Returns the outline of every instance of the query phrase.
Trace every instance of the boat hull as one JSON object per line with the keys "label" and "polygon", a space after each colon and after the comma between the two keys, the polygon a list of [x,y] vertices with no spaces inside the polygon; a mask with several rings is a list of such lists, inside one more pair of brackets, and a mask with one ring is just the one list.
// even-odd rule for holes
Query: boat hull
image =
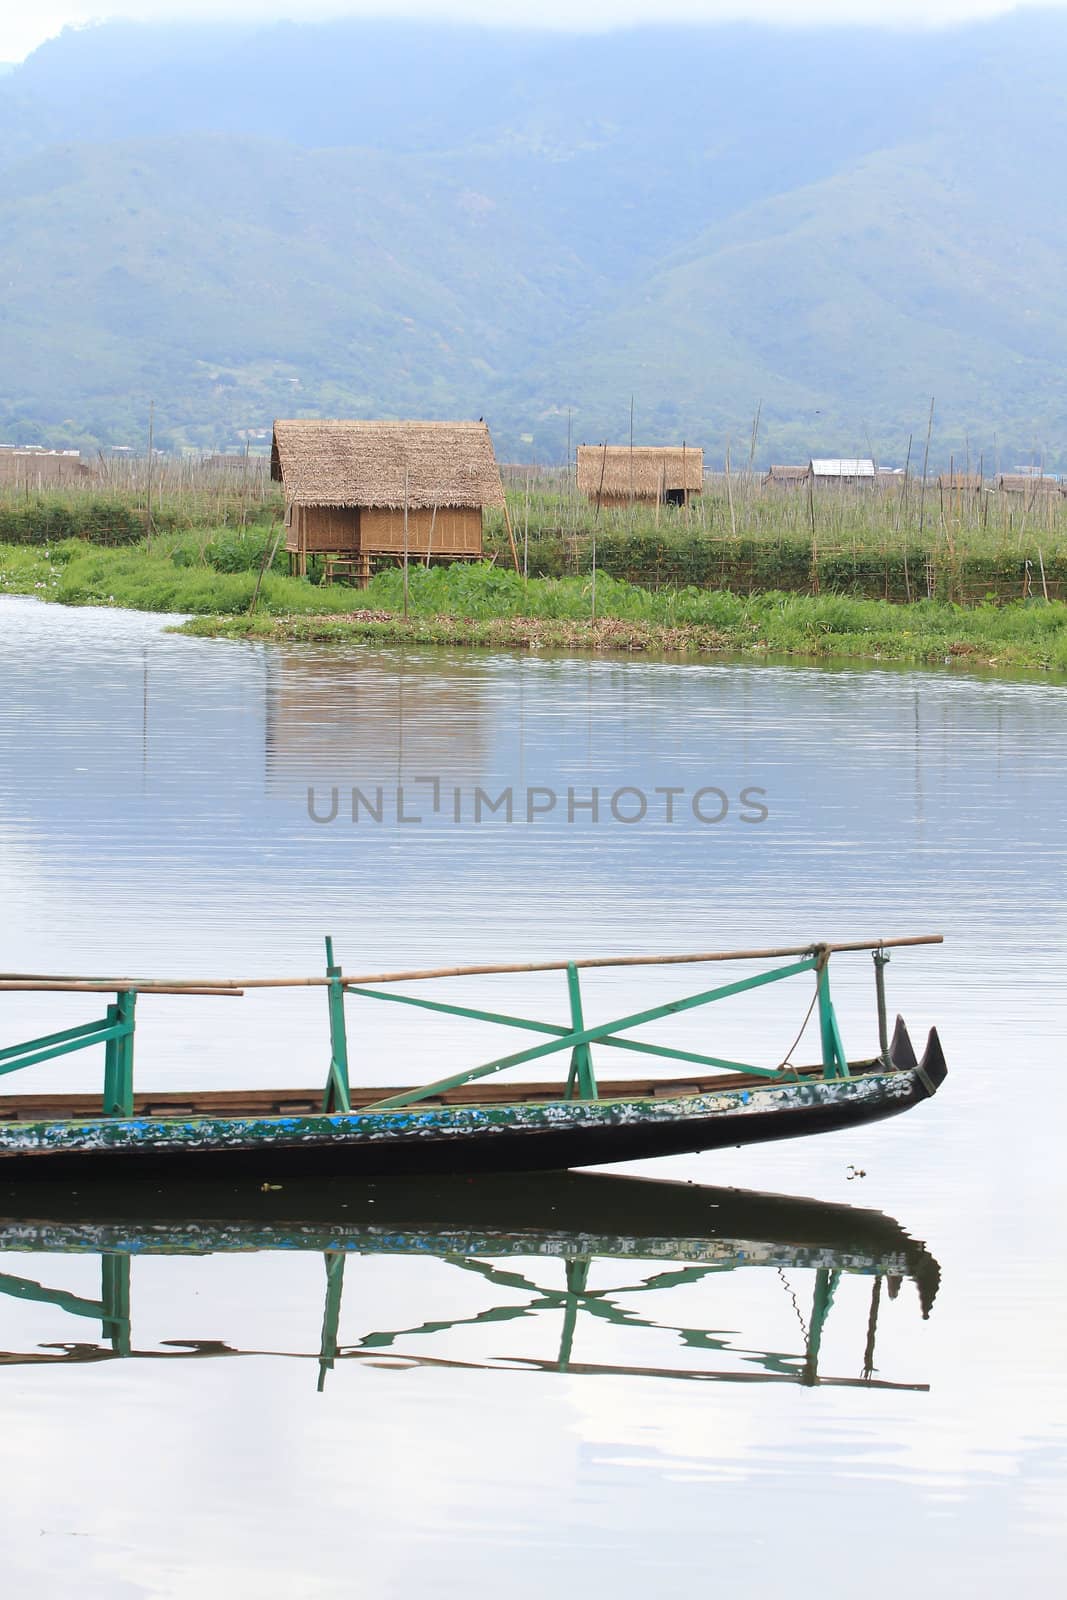
{"label": "boat hull", "polygon": [[0,1123],[0,1183],[33,1178],[74,1179],[103,1174],[163,1181],[193,1177],[252,1177],[268,1183],[294,1177],[370,1177],[555,1170],[653,1158],[836,1131],[899,1115],[933,1095],[947,1073],[935,1031],[920,1064],[900,1023],[891,1052],[892,1070],[860,1070],[848,1078],[762,1083],[711,1093],[598,1101],[544,1101],[465,1106],[416,1104],[395,1110],[362,1110],[345,1114],[62,1120]]}

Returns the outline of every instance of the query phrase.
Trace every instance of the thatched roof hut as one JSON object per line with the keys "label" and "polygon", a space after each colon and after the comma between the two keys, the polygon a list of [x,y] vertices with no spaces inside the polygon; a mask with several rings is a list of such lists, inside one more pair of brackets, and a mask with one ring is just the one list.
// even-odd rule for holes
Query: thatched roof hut
{"label": "thatched roof hut", "polygon": [[285,486],[287,547],[298,571],[306,572],[309,552],[323,554],[328,578],[336,567],[356,574],[361,582],[369,580],[371,556],[476,559],[482,555],[482,519],[485,506],[505,509],[504,493],[488,429],[483,422],[400,422],[341,420],[279,420],[274,423],[270,476]]}
{"label": "thatched roof hut", "polygon": [[790,465],[772,464],[766,479],[767,485],[795,488],[807,483],[810,475],[810,465]]}
{"label": "thatched roof hut", "polygon": [[703,487],[703,450],[698,447],[645,447],[582,445],[577,449],[577,485],[579,493],[604,505],[625,504],[633,501],[651,503],[663,501],[684,505],[691,494],[699,494]]}
{"label": "thatched roof hut", "polygon": [[1030,496],[1054,495],[1063,492],[1063,486],[1056,478],[1027,473],[999,474],[995,480],[995,488],[1002,492]]}
{"label": "thatched roof hut", "polygon": [[503,489],[487,425],[480,422],[365,421],[333,420],[278,420],[274,425],[271,459],[271,478],[284,484],[287,501],[299,505],[402,509],[406,500],[410,509],[504,506]]}

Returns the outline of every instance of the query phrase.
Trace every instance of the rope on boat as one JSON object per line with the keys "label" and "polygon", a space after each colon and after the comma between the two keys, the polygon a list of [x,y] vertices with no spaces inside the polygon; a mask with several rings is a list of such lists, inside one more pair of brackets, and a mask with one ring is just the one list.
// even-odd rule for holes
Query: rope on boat
{"label": "rope on boat", "polygon": [[788,1050],[784,1058],[778,1064],[775,1070],[780,1071],[787,1067],[792,1067],[796,1071],[795,1064],[790,1061],[793,1052],[798,1046],[806,1030],[818,999],[818,988],[817,985],[799,1031]]}

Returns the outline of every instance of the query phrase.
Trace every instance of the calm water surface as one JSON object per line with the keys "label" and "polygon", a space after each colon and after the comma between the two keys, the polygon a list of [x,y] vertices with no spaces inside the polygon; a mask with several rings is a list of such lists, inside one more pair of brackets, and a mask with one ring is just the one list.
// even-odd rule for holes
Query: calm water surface
{"label": "calm water surface", "polygon": [[[348,972],[474,961],[710,949],[939,931],[944,947],[893,954],[888,990],[917,1036],[936,1021],[951,1065],[944,1091],[901,1122],[834,1136],[530,1184],[233,1192],[180,1205],[156,1195],[131,1212],[85,1192],[44,1216],[6,1195],[0,1234],[0,1518],[9,1592],[39,1596],[537,1595],[599,1588],[619,1595],[890,1596],[954,1585],[968,1595],[1052,1592],[1065,1558],[1064,1204],[1067,690],[938,673],[468,656],[422,651],[275,649],[168,637],[160,619],[0,598],[0,969],[221,977],[317,972],[328,932]],[[327,1058],[325,1003],[313,989],[222,1000],[143,999],[137,1032],[141,1087],[320,1082]],[[349,1001],[354,1079],[408,1082],[500,1053],[495,1030]],[[785,984],[672,1022],[655,1039],[774,1065],[794,1039],[810,996]],[[585,1011],[596,1020],[701,987],[700,969],[591,974]],[[505,1011],[566,1016],[558,973],[433,985],[425,992]],[[873,1046],[870,958],[834,958],[844,1044],[854,1056]],[[4,1043],[89,1018],[91,1001],[4,995]],[[76,1057],[30,1069],[37,1084],[97,1085],[98,1062]],[[477,789],[514,807],[473,817]],[[381,811],[352,823],[353,787]]]}

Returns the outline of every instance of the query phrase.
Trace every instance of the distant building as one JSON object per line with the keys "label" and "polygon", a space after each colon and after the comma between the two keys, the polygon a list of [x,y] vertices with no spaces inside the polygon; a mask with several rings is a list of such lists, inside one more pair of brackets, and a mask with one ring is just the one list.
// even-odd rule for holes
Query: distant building
{"label": "distant building", "polygon": [[639,447],[596,445],[580,445],[577,451],[577,487],[591,502],[608,507],[624,506],[632,503],[685,505],[691,497],[703,490],[703,449],[698,447]]}
{"label": "distant building", "polygon": [[0,485],[31,489],[83,482],[92,477],[91,470],[76,451],[55,451],[32,447],[18,447],[0,446]]}
{"label": "distant building", "polygon": [[876,478],[876,470],[873,460],[861,458],[813,458],[810,463],[811,475],[816,485],[862,485],[873,484]]}
{"label": "distant building", "polygon": [[999,474],[994,481],[994,487],[1000,492],[1030,497],[1056,495],[1064,492],[1063,486],[1059,480],[1053,477],[1027,473],[1015,473],[1011,474]]}
{"label": "distant building", "polygon": [[294,570],[306,574],[309,554],[325,556],[328,576],[340,565],[354,573],[362,585],[369,581],[372,557],[386,556],[446,560],[481,558],[484,507],[505,508],[504,493],[488,429],[483,422],[411,422],[280,420],[274,423],[270,476],[283,484],[286,503],[286,546]]}
{"label": "distant building", "polygon": [[772,465],[764,482],[770,486],[796,489],[805,486],[808,482],[811,475],[810,465]]}

